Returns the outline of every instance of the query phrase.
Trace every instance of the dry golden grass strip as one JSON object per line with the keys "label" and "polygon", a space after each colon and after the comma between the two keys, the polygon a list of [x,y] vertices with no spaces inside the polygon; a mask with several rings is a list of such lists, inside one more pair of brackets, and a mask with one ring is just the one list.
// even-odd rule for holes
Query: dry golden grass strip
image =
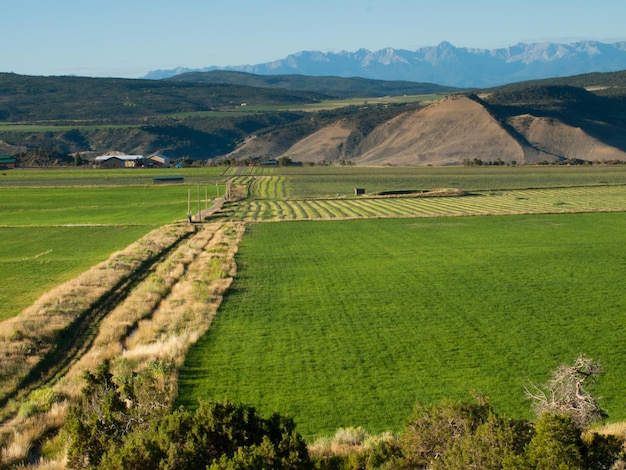
{"label": "dry golden grass strip", "polygon": [[[75,378],[82,376],[82,371],[95,369],[103,360],[119,357],[123,354],[128,336],[134,334],[137,325],[141,320],[151,317],[158,306],[184,274],[188,266],[201,251],[204,245],[214,234],[208,230],[201,230],[180,245],[168,258],[158,265],[154,271],[121,303],[114,309],[102,323],[97,337],[92,348],[69,372],[64,382],[68,383],[75,382]],[[65,389],[66,393],[75,394],[81,390],[75,390]]]}
{"label": "dry golden grass strip", "polygon": [[[46,395],[44,402],[39,408],[31,403],[36,400],[37,391],[30,395],[30,413],[20,413],[3,425],[4,437],[0,457],[0,463],[7,464],[23,461],[31,452],[32,443],[61,426],[70,403],[76,399],[83,385],[82,377],[85,371],[92,370],[107,358],[119,373],[143,370],[158,360],[175,366],[166,368],[161,387],[168,403],[175,398],[177,374],[176,367],[182,363],[187,349],[207,328],[220,303],[222,295],[235,273],[234,255],[243,232],[243,225],[210,224],[205,226],[178,246],[140,285],[101,322],[98,335],[90,349]],[[64,468],[63,457],[55,461],[41,461],[35,468]],[[167,403],[158,403],[154,406],[167,406]]]}
{"label": "dry golden grass strip", "polygon": [[[15,394],[37,367],[42,367],[42,362],[55,348],[72,338],[74,334],[72,330],[90,310],[148,260],[175,244],[186,234],[188,229],[184,226],[166,226],[151,232],[124,250],[114,254],[106,261],[95,266],[79,276],[46,293],[30,307],[17,316],[0,323],[0,406],[6,405],[7,399]],[[37,375],[44,375],[44,370],[37,370]]]}
{"label": "dry golden grass strip", "polygon": [[309,454],[313,457],[321,458],[326,457],[341,456],[345,457],[354,454],[362,454],[384,442],[391,442],[396,441],[397,437],[392,434],[387,432],[376,435],[371,434],[361,427],[349,427],[347,428],[338,428],[333,438],[322,438],[317,440],[308,446]]}
{"label": "dry golden grass strip", "polygon": [[[2,421],[0,428],[0,463],[6,464],[24,458],[31,449],[31,443],[38,439],[49,430],[61,425],[65,412],[59,412],[67,407],[61,394],[47,386],[35,388],[36,380],[23,389],[19,388],[26,377],[39,369],[46,357],[58,344],[64,334],[72,335],[71,326],[99,301],[137,270],[143,266],[146,261],[167,250],[189,233],[186,226],[166,226],[151,232],[124,250],[114,254],[106,261],[97,265],[74,279],[45,294],[34,304],[19,315],[0,324],[0,357],[1,397],[3,398]],[[69,365],[78,357],[65,357],[60,359]],[[9,394],[12,398],[7,400]]]}
{"label": "dry golden grass strip", "polygon": [[[37,413],[30,415],[19,415],[10,421],[10,426],[4,426],[3,433],[4,433],[2,445],[0,449],[0,467],[8,466],[23,462],[33,448],[35,443],[52,430],[60,428],[63,424],[66,416],[69,405],[69,401],[63,400],[63,401],[51,404],[45,413]],[[54,462],[44,462],[43,459],[40,463],[45,465],[34,465],[31,467],[40,469],[49,468],[61,469],[65,468],[64,459]]]}
{"label": "dry golden grass strip", "polygon": [[183,362],[187,351],[192,344],[207,331],[220,304],[224,293],[231,283],[236,271],[234,257],[244,230],[243,224],[226,224],[217,231],[204,250],[188,267],[186,274],[174,287],[171,293],[159,306],[152,317],[140,322],[136,332],[128,341],[122,358],[141,364],[158,358],[165,361],[172,361],[174,365],[172,380],[177,381],[176,372]]}

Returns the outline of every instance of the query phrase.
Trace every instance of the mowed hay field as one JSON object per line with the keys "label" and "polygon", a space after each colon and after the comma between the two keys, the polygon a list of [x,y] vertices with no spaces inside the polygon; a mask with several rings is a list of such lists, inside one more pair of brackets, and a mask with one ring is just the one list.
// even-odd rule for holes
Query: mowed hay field
{"label": "mowed hay field", "polygon": [[[378,217],[419,217],[608,211],[626,211],[626,172],[622,166],[609,167],[533,167],[377,168],[341,167],[241,168],[238,176],[233,176],[233,186],[247,185],[249,197],[244,200],[225,204],[223,214],[231,219],[248,221],[367,218]],[[387,191],[426,191],[451,194],[466,194],[462,197],[376,197],[377,193]],[[365,196],[354,197],[355,188],[365,189]]]}
{"label": "mowed hay field", "polygon": [[[366,167],[352,166],[278,167],[260,167],[232,168],[226,171],[226,175],[255,176],[286,176],[285,185],[288,198],[297,199],[342,196],[354,194],[354,188],[364,188],[367,195],[387,190],[418,190],[442,188],[458,188],[465,191],[476,191],[593,186],[626,185],[626,168],[620,164],[614,166],[522,166],[514,167],[504,166],[450,167]],[[259,189],[253,196],[257,197],[267,196]]]}
{"label": "mowed hay field", "polygon": [[277,410],[295,417],[299,430],[309,438],[333,434],[338,427],[363,426],[371,432],[399,431],[416,402],[432,403],[445,398],[468,399],[473,391],[488,395],[498,410],[512,415],[530,417],[530,406],[524,397],[524,386],[546,381],[554,368],[583,354],[600,362],[606,371],[595,390],[613,421],[626,418],[623,383],[626,377],[625,310],[626,249],[626,213],[568,214],[265,223],[249,225],[237,255],[238,275],[208,334],[191,351],[179,378],[180,403],[196,407],[198,398],[229,398],[254,405],[265,413]]}

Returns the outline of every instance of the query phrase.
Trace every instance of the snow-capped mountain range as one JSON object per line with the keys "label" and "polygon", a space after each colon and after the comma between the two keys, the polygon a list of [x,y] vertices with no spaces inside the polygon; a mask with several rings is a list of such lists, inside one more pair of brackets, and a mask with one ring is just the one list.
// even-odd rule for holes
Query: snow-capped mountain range
{"label": "snow-capped mountain range", "polygon": [[462,88],[475,87],[487,87],[528,80],[566,76],[594,72],[612,72],[626,69],[626,41],[611,43],[603,43],[595,41],[580,41],[565,44],[552,42],[527,44],[523,43],[500,49],[482,49],[458,47],[446,42],[412,51],[400,49],[387,48],[376,51],[362,49],[352,52],[346,51],[336,52],[302,51],[274,61],[255,65],[227,66],[212,66],[196,69],[180,67],[174,69],[151,71],[142,78],[165,79],[182,73],[218,70],[237,71],[263,75],[297,74],[315,76],[359,77],[383,80],[400,80],[431,83]]}

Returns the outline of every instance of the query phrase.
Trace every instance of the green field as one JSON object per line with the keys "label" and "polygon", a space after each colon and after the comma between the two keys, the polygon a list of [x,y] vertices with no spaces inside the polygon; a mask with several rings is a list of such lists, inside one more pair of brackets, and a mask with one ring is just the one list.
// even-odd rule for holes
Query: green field
{"label": "green field", "polygon": [[[621,387],[626,376],[626,351],[621,346],[626,295],[622,286],[626,273],[626,167],[582,167],[385,168],[317,167],[194,168],[162,170],[25,170],[4,172],[0,178],[0,269],[5,282],[0,294],[0,321],[17,314],[41,294],[103,260],[157,226],[184,220],[190,198],[192,211],[205,208],[229,179],[234,186],[247,185],[248,198],[228,203],[217,217],[249,222],[237,258],[238,276],[210,331],[193,350],[181,375],[181,403],[194,406],[198,397],[231,398],[255,405],[264,412],[278,411],[292,415],[307,438],[333,434],[337,427],[362,425],[372,432],[400,429],[416,401],[431,403],[445,397],[468,398],[473,389],[489,395],[499,411],[529,417],[529,405],[524,398],[524,385],[544,381],[556,366],[583,353],[601,362],[607,371],[597,390],[613,421],[626,418]],[[368,195],[382,191],[457,188],[467,192],[467,197],[401,198],[354,197],[354,187],[364,187]],[[184,174],[185,185],[152,185],[153,175]],[[282,220],[286,223],[254,223]]]}
{"label": "green field", "polygon": [[[193,202],[197,205],[197,188],[184,186],[158,186],[91,187],[43,188],[3,188],[0,204],[0,220],[2,225],[43,225],[74,224],[159,225],[185,219],[188,205],[188,190],[192,191]],[[201,190],[202,208],[204,208],[205,187]],[[210,195],[215,196],[215,185],[206,189],[211,191]]]}
{"label": "green field", "polygon": [[153,227],[143,226],[101,226],[99,227],[0,227],[0,266],[2,273],[2,287],[0,291],[0,321],[12,317],[31,304],[42,294],[102,261],[108,258],[111,253],[121,250],[148,232]]}
{"label": "green field", "polygon": [[416,401],[430,403],[447,397],[467,399],[473,389],[490,396],[497,409],[515,416],[530,416],[529,405],[524,398],[524,387],[532,382],[544,382],[555,367],[584,353],[602,363],[607,372],[596,389],[612,420],[625,419],[623,380],[626,375],[626,350],[623,346],[626,266],[626,213],[334,221],[313,221],[250,225],[238,253],[238,276],[209,333],[194,347],[180,376],[180,402],[193,407],[198,397],[229,398],[253,404],[266,413],[277,410],[295,417],[299,430],[308,437],[332,434],[337,427],[362,425],[372,432],[400,429]]}
{"label": "green field", "polygon": [[[101,173],[81,170],[53,170],[38,172],[9,172],[8,176],[14,181],[24,182],[21,175],[28,175],[29,185],[0,188],[0,268],[4,282],[0,294],[0,320],[16,315],[45,292],[109,257],[111,253],[124,248],[151,230],[162,225],[187,219],[188,199],[191,194],[191,210],[204,209],[216,195],[218,189],[214,183],[202,185],[134,185],[130,170],[105,171]],[[120,186],[98,185],[85,186],[73,184],[86,177],[93,178],[99,173],[103,178],[91,181],[102,184],[109,178],[126,183]],[[49,186],[61,179],[63,186]],[[41,185],[31,185],[33,176]],[[224,194],[224,186],[219,187],[220,193]]]}
{"label": "green field", "polygon": [[154,176],[181,175],[185,177],[185,184],[210,184],[223,183],[224,168],[213,167],[193,168],[180,168],[158,169],[141,168],[133,169],[96,169],[84,167],[74,168],[28,169],[27,170],[19,169],[0,173],[0,187],[55,187],[80,186],[115,186],[138,185],[152,185]]}

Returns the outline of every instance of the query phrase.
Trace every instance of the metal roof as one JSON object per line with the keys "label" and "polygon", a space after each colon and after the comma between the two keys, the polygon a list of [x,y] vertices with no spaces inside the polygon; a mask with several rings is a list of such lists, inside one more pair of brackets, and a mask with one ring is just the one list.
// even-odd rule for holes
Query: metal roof
{"label": "metal roof", "polygon": [[95,161],[100,162],[108,160],[112,158],[116,158],[120,160],[127,161],[129,161],[142,159],[145,157],[142,155],[102,155],[104,156],[99,156],[95,158]]}

